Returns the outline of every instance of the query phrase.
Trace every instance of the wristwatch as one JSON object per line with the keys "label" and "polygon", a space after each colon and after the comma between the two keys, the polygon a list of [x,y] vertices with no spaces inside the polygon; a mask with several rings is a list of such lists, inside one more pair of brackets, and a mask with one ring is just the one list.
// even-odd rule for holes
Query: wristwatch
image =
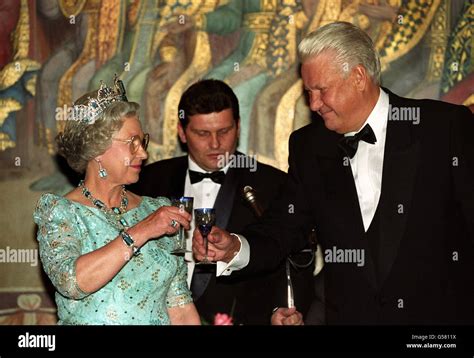
{"label": "wristwatch", "polygon": [[140,248],[139,248],[136,246],[134,241],[130,234],[123,230],[120,231],[120,237],[121,235],[122,239],[127,246],[132,248],[133,252],[133,256],[136,256],[140,254]]}

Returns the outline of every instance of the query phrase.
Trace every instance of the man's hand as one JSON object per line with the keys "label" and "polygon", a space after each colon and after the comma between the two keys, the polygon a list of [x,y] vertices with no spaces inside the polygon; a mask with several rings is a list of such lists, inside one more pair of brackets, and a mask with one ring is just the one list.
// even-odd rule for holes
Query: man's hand
{"label": "man's hand", "polygon": [[301,313],[297,311],[295,307],[290,308],[279,308],[272,314],[271,321],[271,325],[304,325],[303,318]]}
{"label": "man's hand", "polygon": [[[208,236],[208,259],[211,261],[223,261],[227,263],[231,261],[234,256],[240,251],[240,240],[234,235],[229,234],[228,232],[213,225],[211,232]],[[196,260],[200,261],[204,259],[205,255],[204,239],[198,229],[196,228],[193,234],[193,253]]]}

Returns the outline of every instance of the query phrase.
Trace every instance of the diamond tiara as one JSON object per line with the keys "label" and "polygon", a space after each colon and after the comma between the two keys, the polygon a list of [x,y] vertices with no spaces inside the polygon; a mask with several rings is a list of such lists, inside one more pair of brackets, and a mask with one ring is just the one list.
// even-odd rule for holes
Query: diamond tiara
{"label": "diamond tiara", "polygon": [[101,79],[99,89],[95,92],[95,96],[88,95],[87,97],[86,104],[75,104],[70,113],[69,119],[71,120],[84,122],[86,125],[92,124],[97,120],[112,103],[120,101],[124,102],[128,102],[124,85],[122,81],[118,79],[117,74],[114,77],[114,87],[108,87]]}

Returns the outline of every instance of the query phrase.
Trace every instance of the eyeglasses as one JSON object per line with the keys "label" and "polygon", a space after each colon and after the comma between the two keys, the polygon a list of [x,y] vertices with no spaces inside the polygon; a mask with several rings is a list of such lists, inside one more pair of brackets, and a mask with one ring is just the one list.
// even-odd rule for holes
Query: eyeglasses
{"label": "eyeglasses", "polygon": [[140,146],[146,151],[149,143],[149,135],[148,133],[144,134],[143,140],[140,136],[137,135],[133,136],[129,139],[125,140],[124,139],[112,138],[114,140],[126,143],[128,143],[130,147],[129,146],[131,154],[135,154],[139,150]]}

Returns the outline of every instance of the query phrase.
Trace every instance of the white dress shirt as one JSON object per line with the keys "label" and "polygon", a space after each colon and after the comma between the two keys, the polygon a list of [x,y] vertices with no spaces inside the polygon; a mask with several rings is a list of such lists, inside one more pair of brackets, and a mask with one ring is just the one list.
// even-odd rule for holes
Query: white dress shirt
{"label": "white dress shirt", "polygon": [[[353,176],[357,191],[360,208],[363,220],[364,230],[367,231],[374,216],[380,198],[382,181],[383,163],[389,107],[389,95],[380,88],[380,94],[377,102],[369,116],[361,128],[369,123],[376,137],[376,144],[370,144],[359,140],[358,149],[354,157],[350,161]],[[238,270],[246,266],[250,259],[250,247],[244,236],[238,235],[241,242],[241,249],[233,259],[240,265],[231,264],[234,262],[230,262],[225,271],[225,275],[230,275],[233,271]],[[345,133],[345,136],[353,135],[358,132]]]}
{"label": "white dress shirt", "polygon": [[[361,140],[358,144],[358,149],[354,157],[350,160],[350,164],[358,196],[359,204],[364,227],[366,233],[369,228],[370,224],[375,214],[381,194],[382,176],[387,124],[389,107],[389,96],[380,88],[380,94],[376,104],[369,116],[362,126],[360,130],[368,123],[375,134],[376,140],[376,144],[371,144]],[[345,136],[355,135],[357,132],[345,133]]]}
{"label": "white dress shirt", "polygon": [[[204,178],[202,181],[192,184],[191,183],[189,174],[189,170],[204,173],[208,172],[198,166],[188,155],[188,169],[185,180],[184,196],[194,198],[193,203],[193,209],[202,208],[213,208],[219,191],[221,187],[221,184],[216,183],[209,178]],[[234,259],[227,264],[227,263],[221,261],[217,262],[216,272],[216,276],[224,275],[228,275],[232,272],[226,268],[231,265],[235,270],[246,266],[248,262],[243,257],[243,261],[236,257]],[[185,253],[185,260],[187,261],[188,271],[187,281],[189,288],[190,286],[195,264],[192,252]],[[192,237],[195,227],[194,217],[190,224],[191,227],[189,231],[185,231],[186,239],[186,247],[188,251],[192,251]],[[230,166],[230,163],[222,169],[226,174]],[[229,205],[234,204],[229,201]],[[244,243],[246,244],[248,248],[248,243]]]}

